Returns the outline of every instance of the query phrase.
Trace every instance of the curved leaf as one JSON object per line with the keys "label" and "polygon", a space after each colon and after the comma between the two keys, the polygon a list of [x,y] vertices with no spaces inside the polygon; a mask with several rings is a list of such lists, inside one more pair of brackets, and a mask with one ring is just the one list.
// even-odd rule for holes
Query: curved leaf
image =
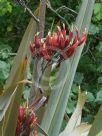
{"label": "curved leaf", "polygon": [[96,136],[101,130],[102,132],[102,106],[101,106],[97,114],[93,123],[92,128],[91,128],[89,133],[88,136]]}
{"label": "curved leaf", "polygon": [[27,64],[29,56],[29,51],[28,46],[29,42],[33,40],[33,37],[36,32],[37,26],[36,22],[32,19],[31,20],[26,30],[21,42],[19,49],[15,58],[14,63],[11,70],[10,75],[5,86],[4,90],[5,90],[1,96],[0,97],[0,134],[3,136],[13,136],[15,135],[16,123],[18,114],[17,114],[20,103],[20,99],[22,95],[23,89],[24,84],[19,84],[15,92],[15,88],[16,88],[18,82],[23,80],[25,79]]}
{"label": "curved leaf", "polygon": [[[68,123],[65,129],[59,136],[70,136],[71,135],[78,124],[80,125],[81,121],[80,117],[81,118],[82,109],[85,103],[86,97],[84,93],[81,93],[79,90],[78,100],[76,108],[69,121],[68,122]],[[80,122],[79,120],[80,118]]]}
{"label": "curved leaf", "polygon": [[[62,63],[59,70],[59,74],[55,82],[55,85],[49,99],[47,107],[42,123],[42,127],[49,135],[50,136],[58,136],[60,129],[61,125],[64,115],[66,107],[70,92],[74,77],[76,70],[81,54],[82,50],[83,50],[83,46],[82,46],[78,48],[75,54],[71,59],[64,62],[62,62]],[[82,33],[86,27],[88,30],[91,19],[93,8],[95,0],[83,0],[83,3],[79,12],[78,19],[77,17],[76,25],[81,32]]]}

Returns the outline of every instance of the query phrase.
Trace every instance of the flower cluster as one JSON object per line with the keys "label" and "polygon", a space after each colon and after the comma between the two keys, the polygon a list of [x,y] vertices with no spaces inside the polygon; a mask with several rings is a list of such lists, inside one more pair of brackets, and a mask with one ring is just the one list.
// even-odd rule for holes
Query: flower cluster
{"label": "flower cluster", "polygon": [[46,36],[45,41],[43,39],[39,38],[39,33],[37,33],[34,37],[34,41],[32,44],[30,41],[29,47],[31,52],[33,56],[41,57],[49,61],[53,59],[56,56],[58,56],[56,57],[60,59],[58,60],[64,60],[71,57],[74,53],[77,47],[81,45],[86,40],[87,36],[87,32],[84,32],[81,38],[78,30],[77,28],[76,30],[76,28],[71,31],[70,30],[68,36],[66,35],[66,31],[65,26],[63,23],[63,28],[61,29],[58,25],[57,30],[57,32],[53,32],[52,36],[50,31],[49,33],[48,31],[48,35]]}
{"label": "flower cluster", "polygon": [[20,106],[18,113],[18,117],[16,129],[16,136],[20,135],[22,132],[27,134],[27,136],[29,136],[31,128],[35,126],[37,122],[37,118],[34,112],[32,111],[34,110],[28,109],[24,108],[26,107]]}

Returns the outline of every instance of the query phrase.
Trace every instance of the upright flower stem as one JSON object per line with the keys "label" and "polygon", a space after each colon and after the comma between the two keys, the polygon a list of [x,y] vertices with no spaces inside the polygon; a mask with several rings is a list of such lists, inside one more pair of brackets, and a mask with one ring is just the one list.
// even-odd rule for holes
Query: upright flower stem
{"label": "upright flower stem", "polygon": [[[33,71],[33,75],[32,79],[33,81],[30,92],[29,102],[29,106],[33,104],[31,103],[35,100],[36,94],[39,89],[39,87],[35,85],[39,84],[40,75],[38,74],[42,71],[40,71],[41,65],[43,60],[38,58],[36,58],[35,62],[34,66],[35,64]],[[42,0],[40,4],[39,13],[38,18],[40,22],[39,24],[38,22],[38,32],[40,32],[40,38],[42,38],[44,34],[45,19],[45,14],[46,10],[47,0]],[[39,70],[38,68],[39,66]],[[36,83],[37,82],[39,83]]]}

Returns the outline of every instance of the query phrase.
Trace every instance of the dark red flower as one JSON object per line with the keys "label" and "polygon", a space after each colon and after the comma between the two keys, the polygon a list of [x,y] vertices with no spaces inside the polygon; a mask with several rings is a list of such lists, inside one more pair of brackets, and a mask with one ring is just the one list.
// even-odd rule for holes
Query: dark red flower
{"label": "dark red flower", "polygon": [[17,124],[16,128],[16,132],[15,135],[17,136],[21,134],[23,132],[27,134],[27,136],[29,136],[30,132],[32,127],[35,127],[37,122],[37,118],[34,112],[33,111],[33,110],[26,108],[22,106],[20,106],[18,114]]}
{"label": "dark red flower", "polygon": [[19,135],[21,131],[22,125],[22,123],[18,120],[17,120],[16,133],[16,135]]}
{"label": "dark red flower", "polygon": [[[33,56],[39,56],[45,59],[45,60],[50,61],[55,56],[56,56],[60,59],[59,60],[63,59],[63,60],[68,58],[72,56],[74,53],[77,47],[81,45],[86,40],[87,36],[88,33],[86,32],[85,31],[83,35],[82,36],[81,38],[78,30],[77,28],[76,30],[76,28],[70,31],[69,32],[68,36],[67,37],[66,32],[65,26],[63,23],[63,28],[61,29],[58,25],[57,30],[57,32],[53,32],[52,36],[50,31],[49,33],[48,31],[48,35],[46,37],[45,41],[42,42],[42,39],[39,39],[39,33],[37,33],[34,37],[34,42],[32,45],[30,42],[29,47],[31,52]],[[56,54],[58,55],[55,55]]]}

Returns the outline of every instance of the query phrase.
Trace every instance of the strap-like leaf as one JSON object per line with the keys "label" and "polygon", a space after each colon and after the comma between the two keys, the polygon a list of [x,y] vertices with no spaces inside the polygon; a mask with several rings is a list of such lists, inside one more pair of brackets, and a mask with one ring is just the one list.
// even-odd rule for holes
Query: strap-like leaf
{"label": "strap-like leaf", "polygon": [[[7,89],[1,97],[0,95],[0,108],[1,106],[0,113],[0,131],[2,130],[2,132],[0,132],[0,133],[4,136],[14,136],[15,134],[16,123],[18,114],[16,113],[18,113],[18,109],[20,104],[20,99],[22,95],[23,89],[24,84],[21,84],[17,85],[14,81],[14,84]],[[23,79],[24,79],[26,71],[27,63],[27,58],[25,61],[25,59],[21,61],[20,67],[19,67],[15,78],[18,78],[18,80]]]}
{"label": "strap-like leaf", "polygon": [[[82,124],[76,127],[72,132],[70,135],[67,135],[67,136],[88,136],[88,134],[91,127],[91,125],[88,125],[88,124]],[[65,136],[66,136],[66,135]]]}
{"label": "strap-like leaf", "polygon": [[83,106],[84,106],[85,102],[85,94],[80,92],[79,90],[78,100],[76,108],[69,121],[68,122],[68,123],[65,129],[59,136],[70,136],[73,131],[77,125],[77,122],[81,115]]}
{"label": "strap-like leaf", "polygon": [[96,135],[97,136],[102,136],[102,130]]}
{"label": "strap-like leaf", "polygon": [[[42,123],[42,127],[49,135],[50,136],[58,136],[65,111],[70,92],[74,77],[79,60],[83,49],[83,46],[82,46],[78,48],[75,54],[71,59],[66,61],[62,63],[59,70],[59,74],[55,82],[55,85],[51,94],[49,100],[47,107]],[[83,0],[83,3],[79,12],[78,17],[76,22],[76,26],[77,26],[81,33],[83,32],[86,27],[88,30],[91,19],[93,8],[95,0]]]}
{"label": "strap-like leaf", "polygon": [[32,18],[27,28],[20,45],[19,49],[15,58],[14,63],[11,70],[9,78],[5,86],[3,95],[0,96],[0,135],[5,136],[13,136],[15,135],[16,123],[18,114],[17,114],[20,103],[20,99],[22,95],[23,89],[24,84],[19,84],[15,92],[15,88],[16,88],[18,82],[23,80],[25,79],[27,64],[29,56],[29,51],[28,46],[29,42],[33,40],[33,37],[36,32],[37,25],[35,21]]}
{"label": "strap-like leaf", "polygon": [[[91,128],[89,133],[88,136],[94,136],[98,135],[99,132],[102,131],[102,106],[101,106],[97,114],[93,123],[92,128]],[[101,135],[100,134],[100,136],[101,136]]]}

